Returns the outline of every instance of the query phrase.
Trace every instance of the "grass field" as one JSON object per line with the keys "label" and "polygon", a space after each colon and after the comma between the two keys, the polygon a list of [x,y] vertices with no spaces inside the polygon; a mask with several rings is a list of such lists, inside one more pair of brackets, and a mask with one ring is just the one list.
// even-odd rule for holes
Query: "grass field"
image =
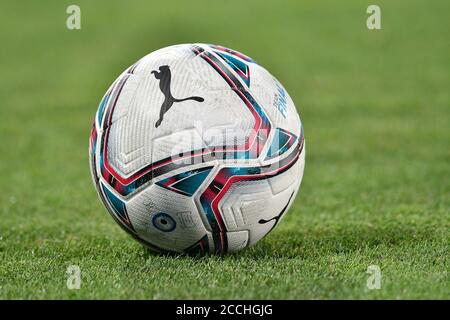
{"label": "grass field", "polygon": [[[271,5],[258,1],[151,1],[75,1],[81,7],[82,29],[69,31],[65,26],[67,1],[21,3],[11,0],[2,2],[0,13],[0,99],[0,298],[24,299],[88,298],[163,299],[184,298],[341,299],[360,298],[365,299],[450,298],[450,62],[449,19],[450,5],[449,1],[273,1]],[[188,42],[217,43],[246,53],[268,69],[283,82],[296,103],[303,121],[308,146],[304,179],[301,190],[293,206],[277,229],[257,245],[238,254],[199,258],[150,255],[115,224],[99,201],[90,179],[88,161],[88,138],[93,116],[103,93],[120,72],[146,53],[171,44]],[[373,3],[380,5],[382,12],[382,30],[371,31],[366,28],[366,7]],[[81,290],[67,290],[66,270],[69,265],[79,265],[82,272]],[[369,290],[366,285],[368,265],[379,265],[382,273],[381,290]]]}

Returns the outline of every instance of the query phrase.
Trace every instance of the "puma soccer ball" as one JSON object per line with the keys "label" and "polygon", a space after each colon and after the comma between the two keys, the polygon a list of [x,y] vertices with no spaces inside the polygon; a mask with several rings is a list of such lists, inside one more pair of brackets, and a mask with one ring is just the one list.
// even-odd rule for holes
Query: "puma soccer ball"
{"label": "puma soccer ball", "polygon": [[95,117],[90,139],[90,159],[92,176],[98,193],[106,208],[119,225],[136,239],[156,252],[205,253],[222,253],[239,250],[254,244],[268,233],[278,224],[293,202],[300,186],[303,174],[305,157],[305,145],[302,125],[294,103],[280,82],[252,59],[238,52],[221,46],[201,44],[184,44],[164,48],[148,54],[123,72],[109,88],[101,101]]}

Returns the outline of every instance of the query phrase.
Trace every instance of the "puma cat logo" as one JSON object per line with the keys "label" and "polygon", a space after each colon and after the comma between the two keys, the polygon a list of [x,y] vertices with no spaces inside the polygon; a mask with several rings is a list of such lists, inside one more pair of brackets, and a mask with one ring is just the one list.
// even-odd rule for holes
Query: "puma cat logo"
{"label": "puma cat logo", "polygon": [[170,69],[168,65],[163,65],[159,67],[159,72],[155,70],[150,73],[154,75],[156,79],[160,80],[159,86],[161,90],[165,97],[165,99],[161,106],[159,118],[155,125],[156,128],[159,127],[163,119],[164,114],[170,109],[175,102],[180,102],[188,100],[193,100],[199,102],[203,102],[204,98],[196,96],[193,96],[181,99],[177,99],[173,97],[170,87],[171,83],[171,73]]}

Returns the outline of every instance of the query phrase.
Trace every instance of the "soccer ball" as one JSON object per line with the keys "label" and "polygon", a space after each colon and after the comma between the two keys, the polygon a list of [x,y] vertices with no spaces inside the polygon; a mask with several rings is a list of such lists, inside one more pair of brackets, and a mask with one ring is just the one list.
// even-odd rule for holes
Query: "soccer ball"
{"label": "soccer ball", "polygon": [[92,177],[98,193],[106,208],[118,224],[136,239],[156,252],[205,253],[222,253],[239,250],[254,244],[272,230],[280,221],[294,200],[302,180],[305,157],[305,145],[302,125],[294,103],[282,85],[266,70],[250,58],[241,53],[218,45],[196,44],[183,44],[160,49],[145,56],[122,73],[105,93],[96,114],[90,138],[90,160]]}

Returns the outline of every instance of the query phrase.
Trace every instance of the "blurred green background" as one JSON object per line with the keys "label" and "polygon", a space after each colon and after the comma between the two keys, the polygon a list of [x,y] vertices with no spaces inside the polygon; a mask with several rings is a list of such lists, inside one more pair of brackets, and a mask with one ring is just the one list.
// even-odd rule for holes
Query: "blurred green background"
{"label": "blurred green background", "polygon": [[[273,299],[362,298],[367,299],[450,298],[449,255],[450,203],[450,3],[446,0],[427,1],[409,0],[385,1],[98,1],[7,1],[0,4],[0,135],[0,298],[166,298],[252,298]],[[88,156],[89,131],[100,98],[119,73],[145,54],[164,46],[190,42],[216,43],[238,50],[250,56],[273,73],[285,86],[296,103],[304,124],[307,143],[306,167],[302,187],[294,205],[277,229],[254,247],[237,254],[205,258],[152,256],[119,229],[98,200],[89,175]],[[382,30],[368,30],[366,8],[370,3],[381,6]],[[66,270],[69,265],[79,265],[82,272],[81,290],[67,290]],[[366,285],[368,265],[379,265],[382,272],[381,290],[369,290]],[[81,30],[68,30],[66,9],[72,3],[81,7]]]}

